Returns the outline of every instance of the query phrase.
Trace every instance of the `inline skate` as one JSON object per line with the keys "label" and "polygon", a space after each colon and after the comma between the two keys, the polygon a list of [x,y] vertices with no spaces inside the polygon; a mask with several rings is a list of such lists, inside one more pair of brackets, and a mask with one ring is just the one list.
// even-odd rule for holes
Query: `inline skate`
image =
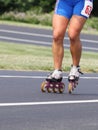
{"label": "inline skate", "polygon": [[54,72],[50,73],[47,77],[45,81],[43,82],[41,86],[41,90],[42,92],[46,92],[47,91],[49,93],[53,92],[54,93],[63,93],[65,88],[65,85],[62,81],[62,71],[60,70],[54,70]]}
{"label": "inline skate", "polygon": [[73,90],[77,87],[79,80],[79,75],[82,74],[83,74],[80,70],[80,66],[73,66],[72,65],[71,70],[68,77],[69,84],[68,85],[68,91],[71,95],[72,91],[75,91]]}

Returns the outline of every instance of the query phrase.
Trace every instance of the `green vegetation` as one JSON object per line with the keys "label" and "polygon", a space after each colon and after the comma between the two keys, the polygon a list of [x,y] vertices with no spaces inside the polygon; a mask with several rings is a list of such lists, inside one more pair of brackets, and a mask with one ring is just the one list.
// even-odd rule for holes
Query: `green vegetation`
{"label": "green vegetation", "polygon": [[[38,13],[38,10],[32,10],[34,11],[20,12],[11,12],[13,11],[6,13],[5,13],[1,15],[0,14],[0,19],[3,20],[19,22],[24,23],[38,25],[42,25],[50,27],[52,26],[52,20],[53,12],[49,13],[40,13],[40,10]],[[86,31],[90,32],[88,33],[94,32],[98,32],[98,24],[97,20],[98,22],[98,17],[92,17],[88,19],[85,25],[83,30]]]}
{"label": "green vegetation", "polygon": [[85,29],[86,30],[90,32],[91,31],[97,31],[98,33],[98,17],[92,17],[88,19],[84,27]]}
{"label": "green vegetation", "polygon": [[29,11],[32,10],[32,11],[36,9],[35,8],[38,10],[40,10],[40,12],[45,12],[43,13],[50,12],[54,9],[55,4],[55,0],[51,0],[47,1],[43,0],[0,0],[0,14],[2,14],[6,12],[13,11],[21,12],[25,12],[29,10]]}
{"label": "green vegetation", "polygon": [[[0,20],[14,21],[19,22],[33,24],[40,25],[51,26],[52,24],[52,18],[53,12],[55,5],[56,0],[55,2],[55,0],[51,0],[47,1],[43,0],[30,0],[26,1],[20,0],[1,0],[0,3]],[[91,15],[90,19],[86,22],[86,24],[84,28],[84,30],[88,31],[89,29],[90,33],[93,29],[95,31],[97,30],[98,32],[98,8],[97,10],[98,6],[97,1],[95,0],[94,3],[94,8]]]}
{"label": "green vegetation", "polygon": [[[47,1],[43,0],[30,0],[26,1],[20,0],[0,0],[0,22],[1,24],[3,20],[8,24],[10,20],[11,25],[12,23],[16,25],[26,25],[26,27],[28,23],[28,26],[35,25],[43,25],[48,27],[51,28],[52,24],[52,19],[53,11],[55,4],[55,0],[51,0]],[[4,43],[0,42],[0,69],[4,69],[23,70],[52,70],[53,68],[53,61],[52,57],[51,48],[47,47],[30,45],[20,44],[12,44]],[[83,71],[88,72],[98,72],[98,53],[87,52],[83,52],[83,53],[80,65],[81,65]],[[98,5],[96,0],[94,2],[94,8],[91,17],[87,21],[83,29],[83,32],[98,34]],[[63,62],[63,70],[68,71],[72,62],[71,61],[71,56],[69,52],[69,50],[65,50],[65,56]]]}
{"label": "green vegetation", "polygon": [[[36,46],[34,45],[18,44],[10,43],[10,44],[2,42],[0,42],[0,69],[15,70],[53,70],[53,62],[51,50],[51,47]],[[83,52],[83,53],[80,65],[83,72],[98,72],[98,53],[87,52]],[[71,63],[71,56],[69,52],[69,50],[65,49],[65,56],[63,62],[63,70],[65,71],[69,71]]]}
{"label": "green vegetation", "polygon": [[42,25],[51,26],[52,24],[52,13],[48,14],[49,13],[42,14],[44,13],[38,13],[40,14],[34,13],[37,11],[29,11],[25,13],[23,12],[14,12],[4,13],[4,14],[0,16],[0,19],[3,20],[13,21],[25,23],[33,24],[37,24],[38,26],[38,24]]}

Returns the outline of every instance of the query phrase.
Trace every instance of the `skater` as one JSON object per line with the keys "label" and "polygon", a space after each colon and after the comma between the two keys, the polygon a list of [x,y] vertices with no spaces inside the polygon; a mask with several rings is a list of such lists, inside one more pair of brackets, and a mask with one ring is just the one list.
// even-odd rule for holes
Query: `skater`
{"label": "skater", "polygon": [[62,63],[64,55],[64,48],[63,43],[64,37],[67,29],[68,27],[68,35],[70,43],[70,50],[72,58],[72,64],[70,72],[68,76],[68,82],[77,80],[78,82],[80,71],[80,67],[79,65],[81,57],[82,49],[82,45],[80,39],[80,33],[87,19],[90,15],[93,8],[93,0],[58,0],[56,1],[55,12],[53,16],[53,22],[52,20],[53,28],[53,41],[52,48],[54,64],[54,69],[53,73],[52,73],[47,77],[46,81],[62,81]]}

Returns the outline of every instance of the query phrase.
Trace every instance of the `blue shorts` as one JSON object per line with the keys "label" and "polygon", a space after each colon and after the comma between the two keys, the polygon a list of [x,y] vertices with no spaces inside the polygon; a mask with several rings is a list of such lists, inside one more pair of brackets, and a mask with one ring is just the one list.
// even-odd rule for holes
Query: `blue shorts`
{"label": "blue shorts", "polygon": [[76,15],[86,17],[84,18],[88,18],[90,15],[93,8],[93,0],[57,0],[56,3],[55,10],[55,14],[57,14],[65,17],[69,19],[73,16],[71,15]]}

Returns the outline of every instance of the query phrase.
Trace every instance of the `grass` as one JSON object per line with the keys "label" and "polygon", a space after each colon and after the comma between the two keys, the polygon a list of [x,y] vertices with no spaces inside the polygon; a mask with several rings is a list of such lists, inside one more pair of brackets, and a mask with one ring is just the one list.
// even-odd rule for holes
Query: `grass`
{"label": "grass", "polygon": [[[48,58],[49,60],[49,62],[51,57],[50,54],[51,56],[50,50],[52,49],[48,48],[42,47],[22,44],[14,44],[0,43],[0,69],[5,69],[22,70],[43,70],[51,68],[49,66]],[[49,68],[46,67],[48,66]],[[46,61],[47,59],[47,63]]]}
{"label": "grass", "polygon": [[[0,15],[0,22],[1,20],[0,24],[3,20],[3,22],[6,21],[6,23],[11,23],[11,24],[13,23],[19,25],[27,25],[25,26],[29,25],[27,26],[31,25],[29,26],[35,25],[35,26],[37,25],[38,27],[43,26],[51,28],[52,24],[52,17],[54,12],[53,11],[49,13],[46,13],[36,12],[36,10],[31,10],[33,11],[21,12],[11,12],[13,11],[9,12],[5,12],[4,14]],[[82,31],[83,33],[98,34],[98,17],[93,17],[93,16],[89,18],[86,23]]]}
{"label": "grass", "polygon": [[[2,42],[0,42],[0,69],[21,70],[52,70],[53,68],[53,62],[52,55],[51,51],[52,51],[50,47],[36,46],[33,45],[19,44],[10,43],[10,44]],[[24,13],[18,12],[8,12],[10,13],[6,13],[1,16],[0,17],[0,24],[7,24],[21,26],[35,27],[44,28],[42,27],[51,29],[52,18],[53,12],[52,12],[48,14],[40,14],[42,13],[37,14],[34,12],[28,12]],[[98,53],[87,52],[83,52],[83,53],[80,64],[83,71],[86,72],[98,72]],[[98,18],[96,17],[91,17],[86,23],[82,31],[84,33],[93,34],[97,34],[98,36]],[[68,71],[69,71],[71,63],[72,63],[71,58],[71,56],[69,50],[65,49],[65,53],[63,63],[63,67],[62,65],[63,70]]]}
{"label": "grass", "polygon": [[[32,45],[20,44],[10,43],[0,42],[0,69],[13,70],[45,70],[53,70],[53,64],[52,53],[51,47],[47,47]],[[83,72],[98,72],[98,53],[88,52],[83,52],[83,53],[80,64]],[[65,49],[65,54],[63,62],[63,66],[62,67],[64,71],[69,71],[71,63],[72,63],[71,58],[71,56],[69,50]]]}
{"label": "grass", "polygon": [[3,20],[13,21],[25,23],[33,24],[37,24],[38,26],[38,24],[50,26],[52,25],[52,21],[51,23],[52,19],[52,14],[54,13],[43,13],[45,14],[41,13],[37,13],[34,11],[20,12],[16,12],[10,11],[12,12],[7,12],[1,15],[0,14],[0,19]]}

